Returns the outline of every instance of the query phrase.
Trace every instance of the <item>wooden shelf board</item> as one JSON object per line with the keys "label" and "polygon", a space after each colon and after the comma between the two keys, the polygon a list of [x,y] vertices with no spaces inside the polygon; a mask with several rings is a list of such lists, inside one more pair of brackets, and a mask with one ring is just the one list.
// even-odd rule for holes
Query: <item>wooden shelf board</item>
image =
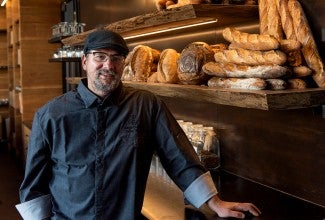
{"label": "wooden shelf board", "polygon": [[160,96],[181,98],[193,101],[205,102],[223,105],[227,105],[246,108],[251,108],[265,110],[281,110],[302,108],[318,106],[325,104],[325,88],[313,88],[301,90],[284,90],[280,91],[262,90],[246,90],[224,89],[212,88],[203,86],[193,85],[164,84],[158,83],[149,83],[127,82],[125,80],[124,85],[130,86],[138,89],[142,89],[150,91]]}
{"label": "wooden shelf board", "polygon": [[[176,27],[198,23],[208,21],[217,20],[216,27],[221,27],[238,23],[239,19],[241,23],[256,21],[258,18],[258,7],[255,5],[229,5],[207,4],[193,4],[161,11],[157,11],[112,23],[105,26],[103,28],[115,31],[119,33],[124,37],[126,37],[156,31],[164,30]],[[88,34],[97,29],[93,29],[61,40],[64,45],[82,45]]]}
{"label": "wooden shelf board", "polygon": [[80,62],[81,60],[81,58],[75,57],[70,57],[65,58],[51,58],[50,57],[49,62]]}

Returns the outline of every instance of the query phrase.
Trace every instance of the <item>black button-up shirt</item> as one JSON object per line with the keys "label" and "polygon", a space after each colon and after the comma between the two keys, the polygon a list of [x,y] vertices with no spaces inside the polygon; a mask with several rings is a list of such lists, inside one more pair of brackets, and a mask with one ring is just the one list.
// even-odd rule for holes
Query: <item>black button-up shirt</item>
{"label": "black button-up shirt", "polygon": [[24,202],[47,194],[51,194],[52,210],[52,219],[116,219],[126,220],[137,219],[141,212],[146,182],[153,153],[157,153],[166,171],[183,191],[196,179],[207,171],[199,163],[195,152],[186,137],[186,136],[162,101],[150,92],[125,87],[121,84],[111,95],[104,100],[100,99],[86,88],[86,81],[82,81],[76,91],[71,91],[51,101],[37,111],[34,117],[28,151],[25,175],[20,191],[21,201]]}

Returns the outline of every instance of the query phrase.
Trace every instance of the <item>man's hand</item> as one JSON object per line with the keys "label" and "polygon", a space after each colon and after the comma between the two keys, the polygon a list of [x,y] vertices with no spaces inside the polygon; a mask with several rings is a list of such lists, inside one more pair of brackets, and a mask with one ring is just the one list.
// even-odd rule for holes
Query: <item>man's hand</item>
{"label": "man's hand", "polygon": [[221,200],[217,195],[215,195],[207,202],[208,206],[214,211],[218,214],[218,216],[223,218],[228,217],[241,218],[245,218],[245,216],[244,212],[250,212],[253,216],[258,216],[262,213],[261,212],[254,204],[250,203],[229,202]]}

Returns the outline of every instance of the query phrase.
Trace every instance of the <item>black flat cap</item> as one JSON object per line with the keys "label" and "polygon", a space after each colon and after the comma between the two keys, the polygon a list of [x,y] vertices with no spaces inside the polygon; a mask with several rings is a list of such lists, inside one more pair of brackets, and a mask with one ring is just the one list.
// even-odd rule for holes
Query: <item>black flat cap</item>
{"label": "black flat cap", "polygon": [[90,50],[99,49],[113,49],[125,56],[129,53],[129,50],[127,45],[125,41],[118,33],[108,30],[96,30],[88,35],[83,50],[84,54],[87,54]]}

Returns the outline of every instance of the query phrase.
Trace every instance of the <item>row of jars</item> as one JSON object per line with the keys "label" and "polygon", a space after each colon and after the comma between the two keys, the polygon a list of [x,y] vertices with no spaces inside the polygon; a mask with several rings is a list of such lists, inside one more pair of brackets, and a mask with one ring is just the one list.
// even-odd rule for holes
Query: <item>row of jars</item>
{"label": "row of jars", "polygon": [[83,46],[64,46],[60,48],[53,54],[53,58],[78,58],[82,57],[83,51]]}
{"label": "row of jars", "polygon": [[[213,127],[204,126],[201,124],[196,124],[192,122],[181,120],[177,120],[177,121],[187,136],[198,156],[201,162],[207,169],[212,170],[217,170],[220,166],[220,156],[219,141]],[[164,169],[162,165],[158,156],[154,153],[151,164],[150,171],[152,173],[159,177],[166,182],[172,183],[172,181]]]}
{"label": "row of jars", "polygon": [[68,36],[78,34],[84,32],[84,29],[86,25],[85,23],[71,22],[61,22],[53,26],[52,27],[52,37],[57,37]]}

